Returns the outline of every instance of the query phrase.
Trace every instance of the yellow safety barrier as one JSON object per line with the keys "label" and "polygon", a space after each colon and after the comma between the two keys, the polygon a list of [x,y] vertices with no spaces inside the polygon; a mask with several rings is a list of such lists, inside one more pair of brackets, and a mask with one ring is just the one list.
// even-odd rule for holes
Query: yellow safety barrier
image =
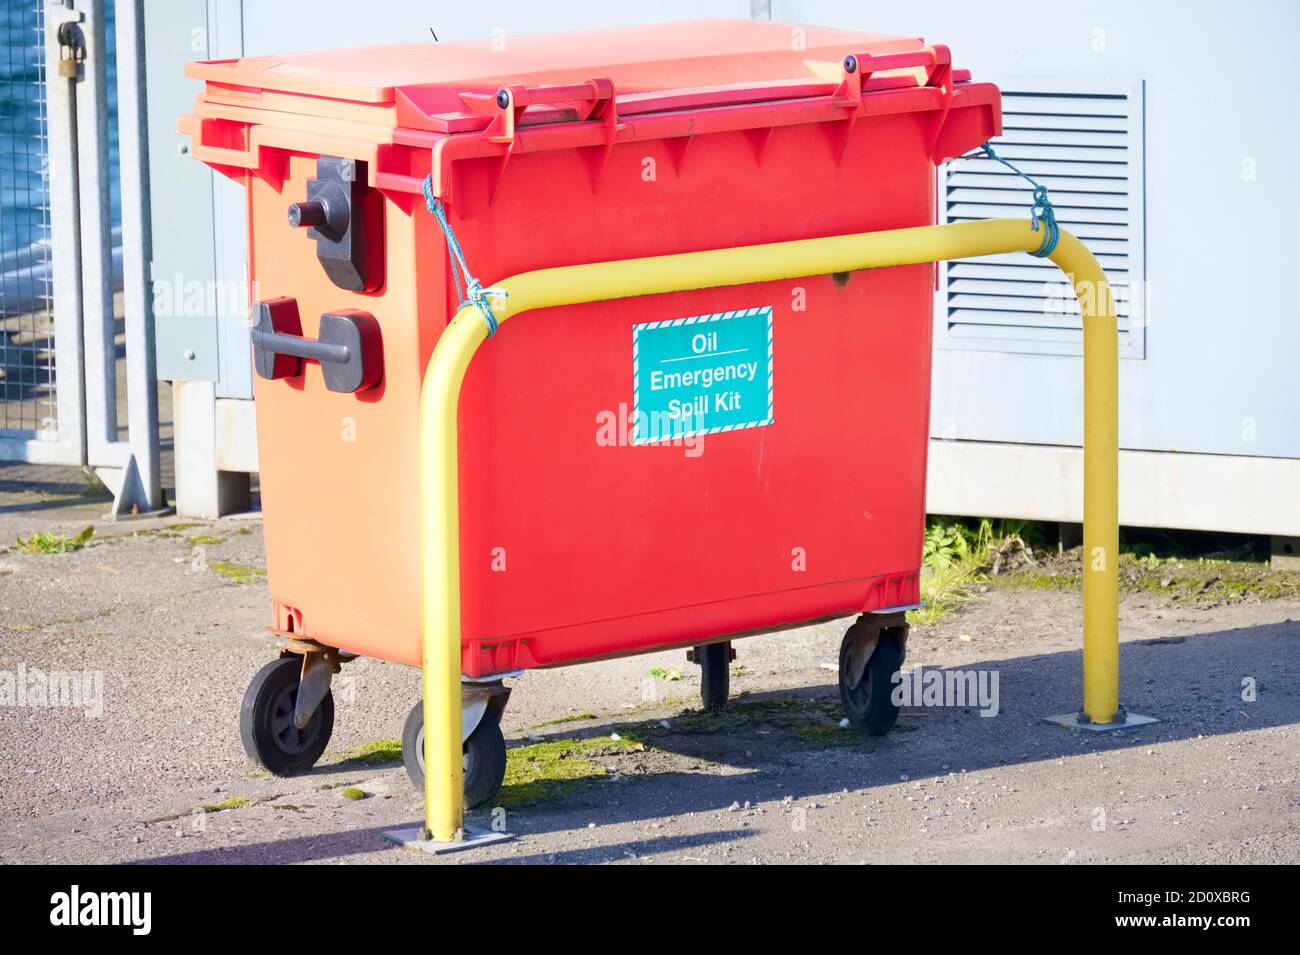
{"label": "yellow safety barrier", "polygon": [[[471,359],[488,334],[485,323],[474,304],[463,306],[440,336],[424,376],[420,414],[421,555],[423,582],[423,657],[426,838],[449,842],[460,837],[463,824],[461,713],[461,645],[457,412],[462,382]],[[930,226],[546,269],[513,276],[494,286],[509,295],[492,299],[496,318],[502,323],[522,313],[551,307],[700,289],[784,280],[833,273],[1038,250],[1044,238],[1026,219],[997,219],[977,222]],[[1084,565],[1083,712],[1093,724],[1111,724],[1118,714],[1117,331],[1114,301],[1104,273],[1093,255],[1076,237],[1063,230],[1051,259],[1073,280],[1084,318]]]}

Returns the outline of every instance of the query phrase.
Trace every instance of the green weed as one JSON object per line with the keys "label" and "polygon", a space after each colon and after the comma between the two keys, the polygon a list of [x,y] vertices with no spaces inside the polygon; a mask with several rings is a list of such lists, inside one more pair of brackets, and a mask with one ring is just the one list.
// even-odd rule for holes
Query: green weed
{"label": "green weed", "polygon": [[35,532],[26,538],[18,537],[16,551],[21,554],[36,555],[60,554],[76,551],[84,547],[94,535],[94,526],[88,526],[72,538],[48,532]]}

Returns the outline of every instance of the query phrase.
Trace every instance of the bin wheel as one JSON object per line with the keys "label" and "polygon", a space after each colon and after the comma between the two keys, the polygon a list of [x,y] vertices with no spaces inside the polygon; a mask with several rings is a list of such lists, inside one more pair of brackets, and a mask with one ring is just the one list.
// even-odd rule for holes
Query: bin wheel
{"label": "bin wheel", "polygon": [[855,623],[846,633],[841,645],[839,661],[839,688],[842,704],[850,724],[872,736],[884,735],[894,726],[899,714],[899,708],[893,701],[893,676],[900,670],[902,662],[902,643],[894,628],[882,629],[862,677],[857,686],[850,688],[849,664],[852,648],[860,637],[859,623]]}
{"label": "bin wheel", "polygon": [[[496,795],[504,779],[506,768],[506,746],[497,718],[490,710],[485,712],[479,724],[463,745],[463,787],[465,808],[473,808],[486,802]],[[423,701],[416,703],[408,715],[403,732],[402,745],[403,760],[408,776],[417,789],[422,792],[424,788],[424,738]]]}
{"label": "bin wheel", "polygon": [[695,658],[701,668],[701,696],[704,708],[708,710],[722,709],[728,701],[731,652],[731,643],[723,642],[696,647]]}
{"label": "bin wheel", "polygon": [[289,776],[309,770],[324,752],[331,738],[334,721],[333,694],[326,694],[305,728],[299,729],[293,724],[302,664],[301,657],[295,654],[283,656],[267,664],[255,675],[245,694],[240,713],[240,732],[244,748],[249,757],[274,775]]}

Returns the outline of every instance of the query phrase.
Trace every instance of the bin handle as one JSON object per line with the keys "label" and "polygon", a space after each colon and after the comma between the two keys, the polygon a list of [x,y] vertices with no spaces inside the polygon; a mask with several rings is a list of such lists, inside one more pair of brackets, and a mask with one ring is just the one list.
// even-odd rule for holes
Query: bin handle
{"label": "bin handle", "polygon": [[609,77],[598,77],[580,84],[532,87],[516,84],[503,85],[495,94],[467,92],[460,93],[461,101],[473,111],[490,116],[490,121],[485,131],[488,141],[507,143],[513,147],[516,132],[525,111],[533,105],[571,104],[578,108],[575,121],[601,120],[604,126],[612,132],[618,127],[614,85]]}
{"label": "bin handle", "polygon": [[[491,117],[484,134],[489,142],[509,144],[512,149],[525,112],[532,106],[569,104],[576,108],[576,115],[569,121],[580,122],[600,120],[611,135],[619,126],[616,93],[612,79],[599,76],[579,84],[530,87],[518,84],[503,85],[494,93],[462,92],[459,97],[468,110]],[[876,73],[920,67],[927,71],[922,86],[942,89],[946,106],[953,96],[953,73],[949,47],[939,44],[912,51],[889,54],[850,53],[842,59],[842,79],[829,96],[833,103],[857,109],[870,79]],[[681,91],[664,91],[667,109],[680,100]],[[647,100],[642,99],[636,112],[645,114]]]}
{"label": "bin handle", "polygon": [[371,314],[355,309],[343,309],[321,315],[319,338],[314,340],[302,336],[297,301],[289,296],[254,303],[251,337],[255,367],[260,378],[271,380],[296,377],[302,374],[303,361],[312,361],[320,365],[327,390],[344,393],[355,393],[376,386],[382,369],[378,323]]}
{"label": "bin handle", "polygon": [[254,132],[251,127],[242,126],[248,142],[247,148],[214,145],[205,141],[220,128],[221,120],[189,114],[177,118],[177,132],[191,137],[194,158],[202,162],[255,170],[259,165],[259,145],[253,140]]}
{"label": "bin handle", "polygon": [[945,45],[937,44],[915,51],[891,54],[849,53],[843,58],[841,82],[831,97],[839,105],[854,109],[860,105],[870,79],[876,73],[894,70],[922,67],[926,70],[925,80],[921,87],[940,89],[944,99],[939,126],[954,94],[954,81],[950,49]]}

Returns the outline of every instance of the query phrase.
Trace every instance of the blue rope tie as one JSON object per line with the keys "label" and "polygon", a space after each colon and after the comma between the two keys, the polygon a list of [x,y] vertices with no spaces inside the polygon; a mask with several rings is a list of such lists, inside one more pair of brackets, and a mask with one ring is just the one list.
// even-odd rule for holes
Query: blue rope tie
{"label": "blue rope tie", "polygon": [[1057,246],[1060,236],[1060,230],[1047,188],[995,152],[990,143],[986,143],[974,152],[957,158],[960,159],[978,158],[981,154],[1005,166],[1033,186],[1031,210],[1031,222],[1034,231],[1038,231],[1041,222],[1044,230],[1044,236],[1039,249],[1029,254],[1038,257],[1049,257]]}
{"label": "blue rope tie", "polygon": [[484,289],[476,278],[469,271],[459,242],[450,224],[443,203],[433,194],[431,174],[423,181],[423,191],[428,211],[434,215],[444,234],[454,283],[458,300],[458,309],[470,303],[476,307],[486,323],[489,338],[496,333],[499,323],[490,301],[491,297],[504,298],[509,294],[504,290],[496,288]]}

